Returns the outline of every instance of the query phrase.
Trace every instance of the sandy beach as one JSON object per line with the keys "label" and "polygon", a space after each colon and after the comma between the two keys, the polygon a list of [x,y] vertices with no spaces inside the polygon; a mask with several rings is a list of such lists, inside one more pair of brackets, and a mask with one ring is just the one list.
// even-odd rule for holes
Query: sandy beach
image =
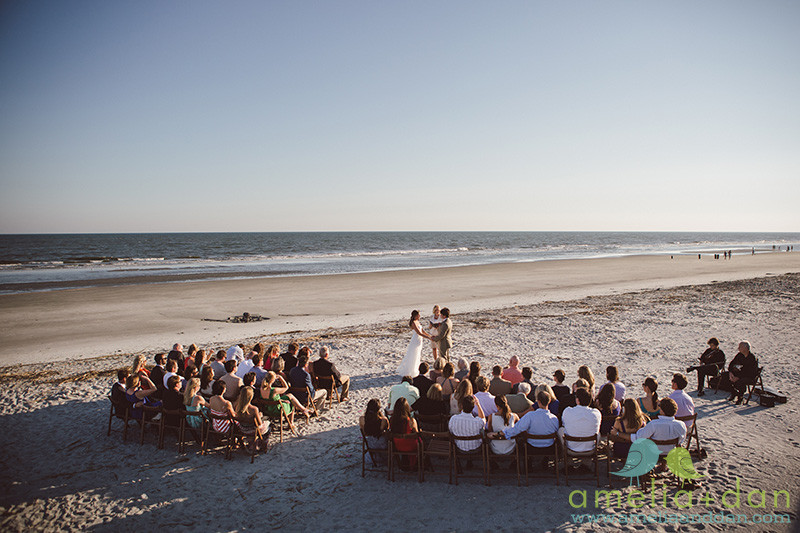
{"label": "sandy beach", "polygon": [[[0,296],[0,383],[0,446],[0,524],[5,531],[40,530],[138,531],[159,528],[202,531],[338,529],[403,531],[428,526],[447,531],[641,531],[726,530],[792,531],[798,520],[800,441],[795,431],[800,421],[793,386],[800,378],[797,347],[800,343],[800,253],[773,253],[722,260],[654,256],[510,264],[381,273],[107,287]],[[534,369],[534,382],[549,382],[553,370],[563,368],[572,383],[579,365],[588,364],[600,379],[607,364],[618,365],[630,398],[641,396],[641,380],[653,374],[661,385],[659,394],[666,397],[671,376],[693,363],[710,336],[718,337],[730,362],[739,340],[749,340],[764,369],[765,384],[789,393],[789,403],[771,408],[759,407],[756,396],[749,406],[733,406],[722,392],[694,399],[699,416],[700,438],[709,455],[695,465],[703,476],[690,507],[676,508],[674,487],[654,492],[668,494],[668,505],[648,497],[644,509],[594,507],[594,481],[584,480],[556,487],[552,479],[531,481],[530,487],[516,487],[516,478],[494,479],[491,488],[472,478],[450,486],[445,475],[433,475],[423,484],[408,476],[390,484],[379,472],[362,478],[357,420],[370,397],[385,402],[409,338],[405,322],[412,307],[428,313],[433,303],[448,305],[454,313],[454,356],[479,361],[484,368],[506,363],[512,354]],[[282,348],[292,339],[316,348],[327,343],[338,368],[352,376],[351,401],[334,407],[309,424],[300,424],[299,436],[277,444],[252,464],[242,453],[225,462],[219,454],[200,456],[195,445],[180,455],[172,442],[159,451],[151,438],[141,447],[135,437],[123,443],[118,430],[107,438],[108,394],[115,369],[130,365],[133,353],[164,351],[175,341],[214,349],[235,342],[280,342]],[[623,518],[634,511],[649,514],[742,515],[751,522],[773,512],[788,516],[794,524],[706,524],[690,527],[673,523],[629,524],[579,523],[578,513]],[[246,325],[210,321],[246,312],[268,316],[270,320]],[[570,494],[577,489],[589,491],[589,508],[571,507]],[[740,508],[726,509],[721,496],[739,485]],[[749,492],[765,490],[766,509],[748,505]],[[790,507],[772,505],[774,490],[789,491]],[[618,479],[613,488],[629,491]]]}

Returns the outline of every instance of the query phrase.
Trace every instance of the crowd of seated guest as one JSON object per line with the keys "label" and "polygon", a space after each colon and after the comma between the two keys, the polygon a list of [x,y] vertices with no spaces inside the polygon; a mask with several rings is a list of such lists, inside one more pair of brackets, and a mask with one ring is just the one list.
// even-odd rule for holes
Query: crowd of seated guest
{"label": "crowd of seated guest", "polygon": [[[309,391],[319,407],[327,391],[317,389],[317,378],[330,378],[325,386],[332,384],[341,391],[340,401],[347,401],[350,378],[341,373],[330,359],[330,350],[326,345],[319,348],[319,360],[309,363],[310,348],[291,342],[285,354],[279,354],[279,347],[276,343],[266,347],[260,342],[249,348],[242,344],[233,345],[226,349],[212,350],[203,349],[194,344],[188,346],[185,353],[182,344],[175,344],[168,353],[157,353],[154,357],[154,367],[147,369],[147,358],[141,354],[135,356],[131,368],[121,370],[111,392],[115,404],[128,403],[132,419],[142,419],[144,405],[161,406],[169,412],[164,421],[167,425],[179,425],[180,410],[233,418],[239,426],[254,432],[256,427],[266,430],[267,425],[260,415],[277,417],[281,409],[293,424],[295,413],[299,413],[308,420],[310,412],[304,403]],[[197,429],[204,423],[202,417],[186,416],[190,431]],[[290,384],[302,387],[297,396],[289,392]],[[215,429],[220,430],[227,424],[221,420],[214,420]]]}
{"label": "crowd of seated guest", "polygon": [[[427,362],[420,363],[420,375],[415,379],[406,376],[390,390],[387,413],[392,416],[399,405],[403,405],[403,411],[388,428],[404,434],[413,431],[415,415],[449,415],[448,428],[453,436],[486,435],[493,454],[508,454],[515,449],[514,437],[525,432],[534,435],[556,435],[561,444],[576,452],[590,451],[595,447],[592,441],[568,441],[565,437],[596,437],[599,444],[601,437],[609,436],[615,457],[625,458],[633,440],[650,437],[659,440],[678,437],[681,443],[687,434],[687,425],[675,418],[694,415],[694,401],[685,391],[688,381],[683,374],[675,373],[672,378],[672,392],[666,400],[658,397],[658,382],[654,376],[647,377],[642,384],[643,395],[638,398],[625,398],[628,390],[621,380],[617,366],[606,366],[606,383],[597,385],[593,371],[586,365],[579,366],[576,380],[570,386],[565,384],[566,374],[561,368],[553,372],[553,384],[541,383],[534,385],[532,367],[517,368],[521,361],[513,356],[505,369],[498,365],[492,366],[492,378],[482,375],[480,362],[459,360],[460,379],[452,363],[445,363],[431,379]],[[543,439],[530,439],[527,444],[531,453],[552,454],[555,438]],[[454,440],[461,451],[468,452],[479,447],[479,441]],[[373,411],[380,402],[374,398],[370,403],[371,429],[383,427]]]}

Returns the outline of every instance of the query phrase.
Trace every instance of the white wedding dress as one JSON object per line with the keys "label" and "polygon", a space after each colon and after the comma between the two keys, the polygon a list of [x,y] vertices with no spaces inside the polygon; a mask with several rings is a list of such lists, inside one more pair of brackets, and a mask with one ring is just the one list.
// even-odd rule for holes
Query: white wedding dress
{"label": "white wedding dress", "polygon": [[408,376],[415,377],[419,375],[419,371],[418,370],[421,359],[422,348],[423,344],[422,339],[417,333],[418,332],[412,330],[413,332],[411,340],[407,349],[407,352],[398,369],[398,374],[401,376]]}

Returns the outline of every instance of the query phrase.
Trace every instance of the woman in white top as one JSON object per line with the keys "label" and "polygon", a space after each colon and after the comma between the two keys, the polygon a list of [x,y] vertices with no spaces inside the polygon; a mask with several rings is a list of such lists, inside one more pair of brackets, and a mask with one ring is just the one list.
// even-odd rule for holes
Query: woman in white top
{"label": "woman in white top", "polygon": [[[487,432],[500,432],[512,428],[519,419],[518,415],[512,412],[504,395],[499,395],[494,398],[498,411],[489,418]],[[491,439],[490,444],[493,453],[503,455],[511,454],[515,449],[516,445],[516,441],[512,440],[505,440]]]}
{"label": "woman in white top", "polygon": [[[433,314],[430,318],[428,332],[433,336],[438,334],[438,326],[446,319],[440,315],[440,309],[438,305],[435,305],[432,310]],[[431,340],[433,359],[435,361],[437,360],[439,351],[439,341]]]}

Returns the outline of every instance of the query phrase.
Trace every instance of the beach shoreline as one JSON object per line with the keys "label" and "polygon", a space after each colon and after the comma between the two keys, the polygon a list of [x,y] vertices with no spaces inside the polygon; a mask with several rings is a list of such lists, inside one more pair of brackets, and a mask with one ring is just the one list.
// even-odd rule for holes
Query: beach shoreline
{"label": "beach shoreline", "polygon": [[[787,252],[739,256],[729,260],[675,256],[632,256],[616,258],[561,260],[347,274],[99,287],[46,292],[0,295],[0,365],[5,365],[168,349],[175,342],[221,347],[245,338],[305,331],[370,325],[405,318],[414,307],[426,314],[434,303],[449,306],[456,319],[459,313],[500,309],[549,301],[565,301],[590,296],[718,282],[800,272],[800,253]],[[246,312],[270,318],[266,321],[238,324],[219,321]]]}

